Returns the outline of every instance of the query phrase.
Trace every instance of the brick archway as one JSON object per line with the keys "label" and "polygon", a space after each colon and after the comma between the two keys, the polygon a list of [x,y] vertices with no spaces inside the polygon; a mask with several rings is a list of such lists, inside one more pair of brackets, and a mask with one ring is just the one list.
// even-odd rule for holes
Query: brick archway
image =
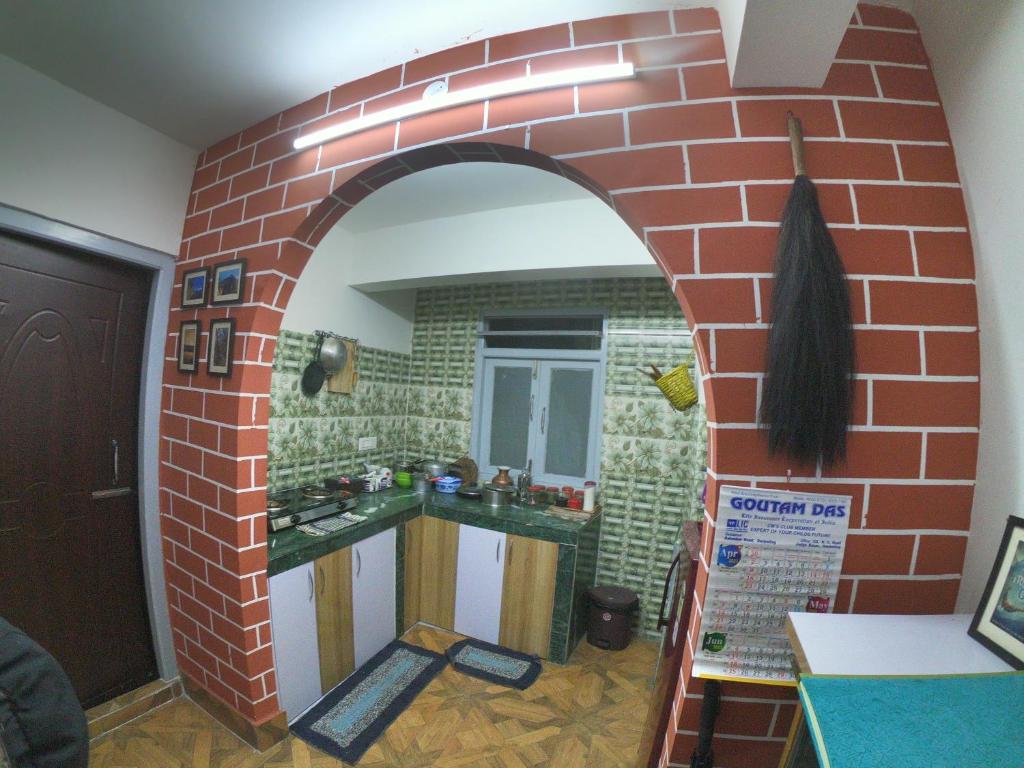
{"label": "brick archway", "polygon": [[[872,612],[941,612],[953,609],[969,526],[978,437],[978,360],[976,303],[967,219],[946,123],[914,21],[901,11],[860,5],[822,89],[743,91],[730,88],[717,14],[711,9],[664,11],[567,23],[459,46],[337,87],[209,147],[199,158],[188,209],[171,312],[161,429],[161,511],[169,601],[177,659],[182,673],[249,723],[262,724],[278,714],[269,624],[264,507],[270,371],[281,315],[313,247],[346,210],[377,187],[425,166],[471,160],[527,163],[581,183],[610,204],[646,244],[675,289],[709,372],[709,518],[721,483],[779,486],[788,482],[853,496],[852,527],[836,609]],[[854,416],[847,464],[827,473],[768,456],[755,419],[778,220],[792,174],[784,130],[787,109],[804,119],[808,163],[848,271],[859,354]],[[637,80],[528,94],[416,117],[299,152],[292,151],[294,137],[332,122],[418,98],[427,83],[444,78],[452,89],[534,72],[622,60],[635,63]],[[733,705],[750,715],[716,735],[716,753],[728,767],[775,763],[794,704],[768,687],[737,684],[725,687],[724,712]],[[180,321],[228,316],[236,319],[235,375],[228,379],[178,373],[174,358]],[[246,302],[231,308],[180,309],[182,273],[236,258],[248,260]],[[691,679],[689,656],[667,745],[674,763],[685,763],[692,748],[701,681]],[[707,572],[702,569],[696,596],[702,596]]]}

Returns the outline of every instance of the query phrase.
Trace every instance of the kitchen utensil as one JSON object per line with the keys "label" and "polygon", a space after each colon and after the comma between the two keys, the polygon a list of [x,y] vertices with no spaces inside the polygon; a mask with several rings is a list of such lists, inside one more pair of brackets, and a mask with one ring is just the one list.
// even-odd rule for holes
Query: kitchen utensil
{"label": "kitchen utensil", "polygon": [[452,476],[444,476],[436,479],[435,482],[435,488],[438,492],[448,494],[455,493],[462,484],[462,480]]}
{"label": "kitchen utensil", "polygon": [[482,495],[482,490],[480,486],[475,484],[463,484],[457,489],[456,494],[460,497],[479,500]]}
{"label": "kitchen utensil", "polygon": [[440,461],[422,460],[421,465],[422,469],[429,477],[434,478],[444,476],[446,473],[446,465]]}
{"label": "kitchen utensil", "polygon": [[404,488],[408,488],[412,487],[413,481],[413,477],[411,473],[406,471],[400,471],[395,473],[394,478],[395,484],[399,487]]}
{"label": "kitchen utensil", "polygon": [[510,506],[514,492],[511,485],[507,486],[497,485],[489,483],[484,486],[482,492],[482,501],[484,505],[494,508],[504,508]]}
{"label": "kitchen utensil", "polygon": [[491,480],[490,485],[505,486],[512,487],[512,481],[510,475],[509,476],[510,467],[504,466],[498,466],[498,472]]}
{"label": "kitchen utensil", "polygon": [[315,395],[321,390],[326,377],[326,373],[319,361],[319,359],[323,338],[319,337],[317,343],[317,348],[313,360],[305,367],[301,380],[301,388],[304,394],[311,396]]}
{"label": "kitchen utensil", "polygon": [[318,359],[321,366],[327,375],[333,375],[342,369],[347,361],[348,355],[348,351],[342,340],[334,336],[326,336],[322,340],[319,352]]}
{"label": "kitchen utensil", "polygon": [[431,489],[432,484],[430,479],[425,473],[416,473],[412,475],[413,489],[418,494],[427,494]]}
{"label": "kitchen utensil", "polygon": [[352,394],[358,382],[358,375],[356,361],[358,349],[356,341],[348,339],[339,339],[345,350],[345,361],[340,369],[327,379],[327,388],[328,392],[340,394]]}

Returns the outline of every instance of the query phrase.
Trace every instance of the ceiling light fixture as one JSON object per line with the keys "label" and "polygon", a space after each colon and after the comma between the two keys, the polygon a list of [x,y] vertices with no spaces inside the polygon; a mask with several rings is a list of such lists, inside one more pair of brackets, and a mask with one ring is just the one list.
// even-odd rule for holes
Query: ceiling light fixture
{"label": "ceiling light fixture", "polygon": [[420,100],[390,108],[318,130],[296,139],[292,144],[296,150],[321,144],[327,141],[414,116],[499,97],[566,86],[626,79],[635,76],[632,62],[577,68],[522,77],[458,90],[430,95],[431,84]]}

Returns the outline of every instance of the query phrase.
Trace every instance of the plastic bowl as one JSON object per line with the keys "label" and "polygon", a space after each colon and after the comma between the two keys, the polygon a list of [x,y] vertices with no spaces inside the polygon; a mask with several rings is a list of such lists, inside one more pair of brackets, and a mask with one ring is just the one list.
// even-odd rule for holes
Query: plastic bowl
{"label": "plastic bowl", "polygon": [[408,472],[401,471],[394,473],[394,481],[397,486],[403,488],[410,488],[412,485],[412,474]]}
{"label": "plastic bowl", "polygon": [[435,487],[438,492],[452,494],[456,492],[463,482],[461,478],[450,476],[436,478]]}

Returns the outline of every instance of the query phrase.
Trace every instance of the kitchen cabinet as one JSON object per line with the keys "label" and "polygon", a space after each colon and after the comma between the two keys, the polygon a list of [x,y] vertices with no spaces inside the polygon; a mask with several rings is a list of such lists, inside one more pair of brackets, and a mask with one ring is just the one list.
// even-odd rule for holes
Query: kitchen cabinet
{"label": "kitchen cabinet", "polygon": [[355,667],[359,667],[396,638],[396,528],[390,528],[352,545],[351,565],[352,581],[352,625],[354,640],[353,644]]}
{"label": "kitchen cabinet", "polygon": [[273,645],[280,705],[292,721],[321,697],[317,640],[317,616],[314,595],[314,563],[308,563],[271,577],[269,583]]}
{"label": "kitchen cabinet", "polygon": [[455,632],[492,643],[499,642],[506,534],[468,525],[459,525],[454,622]]}
{"label": "kitchen cabinet", "polygon": [[396,530],[389,529],[350,546],[334,551],[315,560],[316,641],[319,652],[319,670],[320,692],[325,693],[342,681],[396,637],[395,614]]}
{"label": "kitchen cabinet", "polygon": [[419,517],[405,524],[405,551],[403,632],[419,621],[452,631],[455,623],[456,570],[459,538],[459,524],[450,521],[429,517]]}
{"label": "kitchen cabinet", "polygon": [[355,670],[352,591],[352,547],[345,547],[315,560],[316,616],[316,633],[319,652],[319,668],[321,693],[326,693]]}
{"label": "kitchen cabinet", "polygon": [[505,559],[501,605],[499,639],[501,645],[526,653],[548,657],[551,637],[552,620],[558,559],[558,545],[554,543],[510,534],[507,538],[507,551]]}

